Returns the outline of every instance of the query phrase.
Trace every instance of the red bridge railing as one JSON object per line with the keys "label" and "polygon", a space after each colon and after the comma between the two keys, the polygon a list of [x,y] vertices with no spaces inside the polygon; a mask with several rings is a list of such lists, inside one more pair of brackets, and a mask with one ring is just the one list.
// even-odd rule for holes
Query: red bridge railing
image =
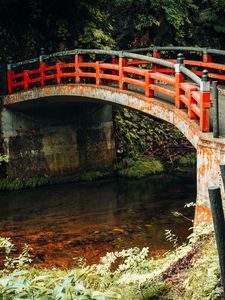
{"label": "red bridge railing", "polygon": [[[188,53],[188,56],[192,56],[192,59],[185,59],[184,64],[194,73],[199,76],[201,76],[204,68],[209,71],[208,75],[210,79],[214,79],[222,81],[225,81],[225,50],[220,50],[207,48],[191,47],[172,47],[174,46],[166,47],[160,47],[154,46],[156,47],[134,49],[129,51],[130,53],[147,54],[157,58],[161,58],[171,62],[175,62],[175,60],[170,57],[174,57],[175,53],[180,51]],[[220,62],[223,61],[223,63]]]}
{"label": "red bridge railing", "polygon": [[207,70],[203,71],[202,79],[184,66],[184,60],[182,54],[178,54],[177,62],[164,60],[157,57],[152,57],[128,52],[96,50],[73,50],[47,55],[42,54],[39,58],[22,62],[16,64],[8,63],[8,93],[18,92],[24,90],[26,91],[35,87],[53,84],[72,83],[82,84],[111,85],[120,89],[124,90],[137,88],[143,90],[146,97],[154,97],[161,98],[163,94],[165,100],[173,100],[175,105],[179,109],[186,109],[189,118],[198,121],[202,131],[206,132],[210,130],[210,109],[211,105],[210,94],[210,83]]}

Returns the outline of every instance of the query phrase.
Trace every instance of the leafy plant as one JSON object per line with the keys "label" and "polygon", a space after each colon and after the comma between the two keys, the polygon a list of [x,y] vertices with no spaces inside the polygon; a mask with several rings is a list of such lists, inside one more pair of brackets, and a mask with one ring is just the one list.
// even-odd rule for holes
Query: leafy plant
{"label": "leafy plant", "polygon": [[[92,266],[84,266],[79,269],[65,270],[53,268],[54,269],[35,269],[24,263],[24,258],[27,257],[27,250],[19,256],[13,259],[18,263],[13,263],[14,269],[7,267],[0,272],[0,299],[31,299],[35,300],[46,299],[51,300],[55,299],[60,300],[70,299],[79,300],[114,300],[119,299],[134,300],[145,300],[156,299],[167,300],[171,299],[182,300],[188,300],[192,299],[201,300],[215,300],[221,295],[222,289],[219,283],[220,278],[218,257],[211,225],[198,225],[188,238],[188,242],[166,253],[160,257],[149,257],[149,250],[151,249],[146,247],[142,249],[134,248],[109,253],[101,259],[99,264]],[[177,241],[171,231],[167,231],[167,236],[172,242]],[[0,239],[2,245],[9,242],[9,240]]]}

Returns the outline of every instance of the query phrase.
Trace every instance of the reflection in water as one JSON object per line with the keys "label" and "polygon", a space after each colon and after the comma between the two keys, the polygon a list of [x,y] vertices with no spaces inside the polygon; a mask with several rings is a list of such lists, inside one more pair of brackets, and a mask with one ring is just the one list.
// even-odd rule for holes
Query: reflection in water
{"label": "reflection in water", "polygon": [[195,178],[186,176],[172,176],[138,181],[115,180],[88,184],[68,184],[15,192],[7,192],[1,193],[0,230],[0,235],[12,237],[14,245],[20,250],[24,243],[28,243],[33,248],[34,263],[40,266],[54,265],[59,266],[72,266],[73,258],[84,257],[90,263],[98,262],[100,257],[108,251],[120,250],[124,248],[149,246],[153,254],[159,254],[169,249],[171,245],[164,238],[164,229],[171,229],[184,240],[189,233],[187,229],[193,225],[182,218],[175,218],[172,211],[178,211],[193,219],[193,211],[188,210],[183,207],[185,203],[195,200]]}

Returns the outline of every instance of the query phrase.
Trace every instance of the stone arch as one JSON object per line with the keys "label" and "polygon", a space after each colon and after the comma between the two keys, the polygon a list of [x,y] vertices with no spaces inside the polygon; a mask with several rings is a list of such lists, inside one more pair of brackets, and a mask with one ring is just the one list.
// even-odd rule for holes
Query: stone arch
{"label": "stone arch", "polygon": [[172,124],[178,128],[197,150],[197,199],[196,216],[195,221],[200,222],[206,215],[206,220],[209,220],[210,214],[210,208],[208,192],[209,185],[216,185],[221,182],[220,177],[219,164],[225,161],[225,139],[213,139],[212,133],[202,133],[194,120],[190,120],[185,112],[176,108],[172,104],[156,98],[148,98],[143,95],[136,92],[128,91],[106,86],[100,86],[84,84],[66,84],[64,85],[52,85],[27,91],[16,93],[3,97],[3,105],[9,107],[17,105],[21,102],[30,101],[37,101],[40,99],[58,96],[71,96],[76,97],[108,103],[116,105],[120,105],[131,108],[151,116],[159,118]]}

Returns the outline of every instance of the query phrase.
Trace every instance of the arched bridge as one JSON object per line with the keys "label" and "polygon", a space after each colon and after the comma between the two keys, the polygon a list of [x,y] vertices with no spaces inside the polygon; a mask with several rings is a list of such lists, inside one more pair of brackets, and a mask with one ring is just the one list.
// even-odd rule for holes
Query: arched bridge
{"label": "arched bridge", "polygon": [[[86,99],[126,106],[167,121],[173,124],[181,131],[197,150],[197,199],[196,220],[201,217],[202,212],[209,214],[208,185],[216,184],[220,181],[219,164],[225,161],[225,138],[214,138],[211,131],[210,116],[214,102],[210,93],[212,79],[225,81],[225,65],[217,62],[212,62],[212,54],[225,55],[224,51],[200,48],[181,47],[179,50],[194,52],[202,54],[202,60],[197,59],[185,60],[182,54],[178,54],[176,59],[166,56],[169,51],[178,50],[170,47],[159,47],[152,49],[140,49],[135,52],[148,52],[148,55],[138,54],[131,51],[79,50],[66,51],[47,55],[42,52],[39,58],[16,63],[9,62],[8,67],[8,95],[3,97],[3,106],[9,108],[37,100],[60,96]],[[165,54],[165,58],[161,57],[160,51]]]}

